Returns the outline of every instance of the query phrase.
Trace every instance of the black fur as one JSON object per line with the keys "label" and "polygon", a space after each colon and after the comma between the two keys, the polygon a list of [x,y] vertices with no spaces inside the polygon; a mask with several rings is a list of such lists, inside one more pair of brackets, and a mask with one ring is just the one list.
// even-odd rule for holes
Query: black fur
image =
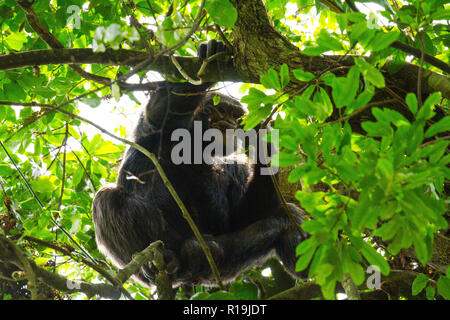
{"label": "black fur", "polygon": [[[160,82],[159,87],[153,94],[135,129],[135,142],[157,155],[164,170],[209,245],[223,281],[233,280],[240,272],[263,261],[270,255],[277,254],[289,273],[294,276],[299,276],[295,271],[295,248],[303,238],[290,222],[275,192],[270,176],[259,175],[259,165],[251,165],[243,155],[236,164],[225,164],[218,157],[214,164],[188,164],[174,165],[171,160],[171,149],[177,142],[171,142],[171,133],[178,128],[192,129],[194,119],[202,121],[204,131],[213,125],[207,106],[212,106],[213,95],[203,93],[211,84],[196,86],[185,83]],[[165,245],[164,254],[174,285],[182,283],[214,285],[214,278],[203,252],[178,207],[149,159],[139,151],[129,148],[121,167],[116,187],[104,187],[96,194],[93,204],[93,218],[96,230],[96,239],[100,249],[120,267],[128,263],[134,253],[142,250],[155,240],[162,240]],[[220,104],[216,107],[236,118],[243,114],[243,109],[237,101],[225,96],[221,96]],[[151,264],[142,268],[137,278],[146,284],[154,283],[155,271]],[[300,224],[302,211],[293,205],[289,206],[296,216]],[[209,48],[209,56],[216,50]]]}

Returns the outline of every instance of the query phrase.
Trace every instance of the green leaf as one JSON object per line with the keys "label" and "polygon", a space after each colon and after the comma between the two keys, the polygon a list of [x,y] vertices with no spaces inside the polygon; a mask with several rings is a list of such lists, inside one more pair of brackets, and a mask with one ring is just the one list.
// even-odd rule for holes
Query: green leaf
{"label": "green leaf", "polygon": [[432,253],[432,249],[428,244],[426,240],[427,236],[425,239],[421,237],[420,238],[416,236],[413,240],[414,248],[416,254],[418,258],[418,259],[422,265],[426,265],[427,262],[430,258]]}
{"label": "green leaf", "polygon": [[327,51],[328,51],[328,49],[324,47],[318,46],[314,47],[307,47],[301,51],[304,54],[310,56],[317,56]]}
{"label": "green leaf", "polygon": [[393,131],[389,124],[385,122],[372,122],[366,121],[361,124],[361,126],[368,134],[370,136],[378,137],[389,136],[391,135]]}
{"label": "green leaf", "polygon": [[415,94],[413,93],[408,93],[405,100],[411,111],[414,115],[417,111],[418,107],[418,102]]}
{"label": "green leaf", "polygon": [[84,175],[84,172],[82,168],[81,167],[73,174],[72,178],[72,182],[74,186],[78,185],[81,181]]}
{"label": "green leaf", "polygon": [[40,138],[36,138],[35,140],[34,149],[34,154],[38,156],[41,155],[42,151],[42,147],[41,140]]}
{"label": "green leaf", "polygon": [[381,272],[385,276],[389,274],[390,270],[389,264],[387,262],[375,249],[358,237],[353,236],[349,236],[350,240],[354,246],[360,250],[362,254],[371,265],[378,266]]}
{"label": "green leaf", "polygon": [[357,65],[361,72],[368,81],[378,88],[382,88],[385,87],[385,82],[384,77],[380,71],[376,68],[367,62],[360,58],[355,58],[354,60],[356,65]]}
{"label": "green leaf", "polygon": [[249,104],[261,105],[262,102],[263,104],[263,99],[267,97],[267,95],[263,92],[258,89],[252,87],[252,88],[249,89],[249,93],[246,95],[242,97],[241,102]]}
{"label": "green leaf", "polygon": [[445,277],[441,275],[437,283],[437,290],[439,294],[447,300],[450,300],[450,278],[446,277]]}
{"label": "green leaf", "polygon": [[22,48],[24,43],[27,42],[27,37],[25,33],[17,32],[12,32],[4,39],[9,47],[13,50],[18,51],[20,51]]}
{"label": "green leaf", "polygon": [[450,9],[448,8],[438,8],[438,10],[437,11],[432,13],[431,16],[432,19],[435,20],[450,20]]}
{"label": "green leaf", "polygon": [[215,107],[216,106],[220,103],[220,95],[216,94],[213,99],[213,103]]}
{"label": "green leaf", "polygon": [[397,40],[400,35],[400,33],[396,30],[394,30],[387,33],[382,32],[378,32],[370,43],[370,48],[374,51],[378,51],[382,50],[386,48],[390,45],[396,40]]}
{"label": "green leaf", "polygon": [[332,95],[337,107],[341,108],[350,104],[354,101],[354,98],[359,88],[360,77],[360,73],[357,67],[353,66],[348,73],[346,77],[337,77],[333,79],[332,84]]}
{"label": "green leaf", "polygon": [[57,178],[53,176],[48,176],[50,175],[44,176],[43,175],[38,177],[33,181],[31,183],[32,189],[38,192],[49,194],[50,193],[58,187],[55,184]]}
{"label": "green leaf", "polygon": [[321,290],[323,295],[325,299],[330,300],[334,300],[335,298],[335,290],[336,280],[334,279],[330,281],[321,286]]}
{"label": "green leaf", "polygon": [[439,104],[442,98],[440,92],[434,92],[427,98],[418,112],[416,116],[417,120],[425,120],[429,119],[434,116],[433,107],[437,104]]}
{"label": "green leaf", "polygon": [[369,103],[373,96],[375,92],[375,90],[373,86],[369,84],[367,84],[367,85],[363,92],[359,94],[357,98],[353,100],[345,111],[345,114],[350,114],[358,109],[363,107],[367,105]]}
{"label": "green leaf", "polygon": [[296,255],[298,256],[304,254],[309,251],[314,249],[317,248],[318,244],[316,240],[313,238],[309,238],[299,244],[296,249]]}
{"label": "green leaf", "polygon": [[298,272],[301,271],[305,270],[308,266],[316,250],[316,247],[311,247],[311,248],[307,250],[304,254],[301,255],[296,264],[295,270]]}
{"label": "green leaf", "polygon": [[[101,99],[98,97],[92,96],[90,97],[84,97],[80,99],[81,102],[86,104],[93,108],[95,108],[99,106],[101,102]],[[119,93],[119,99],[120,97],[120,91]]]}
{"label": "green leaf", "polygon": [[320,48],[325,48],[327,52],[328,50],[334,51],[339,51],[343,49],[341,43],[335,38],[329,35],[327,31],[325,29],[321,29],[319,36],[316,41]]}
{"label": "green leaf", "polygon": [[425,134],[425,138],[431,137],[438,133],[444,132],[450,130],[450,116],[446,116],[440,120],[429,127]]}
{"label": "green leaf", "polygon": [[237,300],[236,296],[232,293],[225,291],[217,291],[211,294],[210,294],[207,300]]}
{"label": "green leaf", "polygon": [[118,102],[120,99],[120,90],[119,85],[115,82],[114,81],[111,85],[111,94],[115,99]]}
{"label": "green leaf", "polygon": [[257,125],[271,113],[272,107],[271,105],[263,107],[258,107],[257,109],[250,112],[245,119],[245,125],[243,129],[245,131],[253,128]]}
{"label": "green leaf", "polygon": [[365,274],[364,270],[361,265],[357,263],[349,262],[348,265],[349,270],[348,270],[352,279],[357,286],[361,285],[364,282],[365,278]]}
{"label": "green leaf", "polygon": [[[302,224],[302,229],[306,232],[311,234],[325,229],[325,225],[323,225],[320,221],[313,219],[309,219],[311,220],[304,221]],[[307,243],[309,244],[313,241],[308,241],[315,238],[311,238],[302,242],[296,250],[300,250],[299,248],[304,246],[303,244]],[[298,251],[297,252],[297,254],[300,254],[304,252]]]}
{"label": "green leaf", "polygon": [[10,83],[7,83],[3,85],[3,91],[4,93],[8,98],[9,99],[13,101],[24,99],[26,99],[27,95],[23,88],[18,83],[14,82]]}
{"label": "green leaf", "polygon": [[254,300],[258,299],[258,289],[255,284],[248,282],[238,281],[231,285],[231,286],[229,291],[234,294],[235,297],[240,300]]}
{"label": "green leaf", "polygon": [[69,132],[71,136],[78,140],[79,138],[80,140],[80,136],[79,134],[72,125],[69,125],[68,128]]}
{"label": "green leaf", "polygon": [[284,63],[281,67],[280,71],[281,87],[284,88],[289,82],[290,81],[289,70],[288,66],[285,64]]}
{"label": "green leaf", "polygon": [[10,167],[9,165],[5,164],[0,164],[0,176],[4,177],[8,177],[13,171]]}
{"label": "green leaf", "polygon": [[106,154],[115,153],[121,152],[121,149],[116,146],[110,141],[106,141],[103,143],[94,150],[93,154],[97,156]]}
{"label": "green leaf", "polygon": [[233,6],[229,0],[209,0],[205,2],[205,8],[208,13],[214,21],[219,25],[228,28],[232,28],[236,22],[238,15],[236,8]]}
{"label": "green leaf", "polygon": [[273,154],[271,161],[272,165],[280,167],[288,167],[296,164],[300,162],[301,158],[296,155],[292,153],[289,153],[285,151],[283,151],[274,155]]}
{"label": "green leaf", "polygon": [[295,78],[301,81],[308,82],[315,78],[315,75],[310,72],[307,72],[301,69],[296,69],[292,71],[294,72],[293,73],[295,77]]}
{"label": "green leaf", "polygon": [[273,88],[279,90],[281,90],[281,86],[279,78],[277,73],[274,69],[270,68],[267,74],[261,76],[260,79],[261,84],[265,85],[263,86],[269,89]]}
{"label": "green leaf", "polygon": [[435,298],[435,291],[434,287],[431,286],[427,286],[426,289],[426,296],[428,300],[434,300]]}
{"label": "green leaf", "polygon": [[414,280],[412,286],[412,295],[414,295],[414,296],[418,294],[424,289],[427,284],[429,280],[427,276],[426,276],[422,273],[420,273]]}
{"label": "green leaf", "polygon": [[319,89],[314,96],[313,102],[314,101],[317,107],[317,117],[319,121],[323,121],[327,119],[332,114],[333,110],[333,105],[330,98],[327,93],[323,88],[319,88]]}
{"label": "green leaf", "polygon": [[382,179],[392,180],[394,171],[393,164],[392,162],[387,159],[383,158],[380,158],[377,163],[376,168],[377,172],[381,174]]}

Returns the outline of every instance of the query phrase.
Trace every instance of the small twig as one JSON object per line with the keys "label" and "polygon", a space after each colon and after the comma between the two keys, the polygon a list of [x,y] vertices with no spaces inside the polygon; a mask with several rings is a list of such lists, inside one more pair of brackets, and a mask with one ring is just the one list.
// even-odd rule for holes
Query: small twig
{"label": "small twig", "polygon": [[420,109],[422,106],[422,95],[421,90],[422,85],[421,83],[423,71],[424,55],[425,51],[424,50],[424,44],[422,34],[421,32],[418,32],[417,36],[418,36],[420,41],[421,47],[420,63],[418,72],[417,85],[417,92],[418,108]]}
{"label": "small twig", "polygon": [[426,146],[434,143],[440,140],[450,140],[450,136],[439,136],[437,140],[431,140],[424,143],[419,147],[422,148]]}
{"label": "small twig", "polygon": [[63,168],[61,186],[60,196],[58,202],[57,211],[60,211],[61,208],[63,195],[65,186],[66,174],[66,154],[67,140],[69,135],[68,124],[66,121],[66,128],[65,137],[63,141],[64,148],[63,159]]}
{"label": "small twig", "polygon": [[[97,190],[97,189],[94,182],[93,181],[90,175],[87,171],[81,160],[76,153],[76,152],[71,149],[72,150],[72,154],[74,154],[74,155],[81,166],[84,172],[88,178],[91,183],[94,192],[98,191]],[[69,147],[70,149],[70,146]]]}
{"label": "small twig", "polygon": [[42,209],[44,209],[44,206],[35,192],[24,175],[7,149],[4,144],[0,140],[0,145],[5,153],[21,177],[25,184],[28,190],[29,190],[33,197]]}
{"label": "small twig", "polygon": [[155,23],[157,26],[158,28],[159,26],[157,19],[155,15],[155,13],[151,4],[149,0],[146,0],[147,4],[148,5],[153,17],[155,21]]}
{"label": "small twig", "polygon": [[217,32],[226,46],[230,52],[233,52],[233,46],[226,37],[223,32],[219,25],[215,23],[214,25],[217,31]]}

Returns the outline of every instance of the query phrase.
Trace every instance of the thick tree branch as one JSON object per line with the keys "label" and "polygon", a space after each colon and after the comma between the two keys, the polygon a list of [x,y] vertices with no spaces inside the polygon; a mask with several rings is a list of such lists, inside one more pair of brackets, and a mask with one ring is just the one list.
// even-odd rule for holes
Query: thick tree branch
{"label": "thick tree branch", "polygon": [[[93,50],[88,48],[80,49],[59,49],[39,50],[29,51],[21,53],[11,53],[7,55],[0,56],[0,71],[40,65],[85,64],[120,65],[133,67],[146,60],[149,56],[147,53],[138,51],[122,49],[114,50],[109,48],[104,52],[93,52]],[[230,81],[237,82],[251,82],[251,80],[241,76],[235,70],[231,62],[221,62],[220,66],[216,63],[209,63],[205,69],[202,78],[204,82]],[[146,69],[154,71],[182,80],[183,77],[172,63],[168,55],[164,55],[159,57],[157,62],[152,60]],[[202,61],[198,58],[194,57],[177,57],[177,61],[181,67],[190,77],[195,78],[202,65]],[[142,84],[120,83],[121,87],[128,90],[149,90],[154,88],[153,83]]]}
{"label": "thick tree branch", "polygon": [[[389,275],[381,278],[381,289],[368,292],[362,292],[360,295],[362,300],[376,300],[397,299],[400,297],[404,297],[412,300],[417,299],[425,299],[425,293],[423,292],[416,296],[412,295],[411,287],[414,280],[418,274],[412,271],[396,270],[391,270]],[[279,293],[271,297],[270,300],[307,300],[315,298],[322,297],[320,286],[313,281],[309,281]],[[336,292],[344,292],[344,285],[337,284],[336,288]],[[365,283],[359,287],[359,290],[365,290],[367,288]],[[357,289],[353,288],[352,291]]]}
{"label": "thick tree branch", "polygon": [[25,236],[22,238],[33,243],[47,247],[52,249],[68,257],[76,258],[77,259],[81,259],[81,263],[82,263],[88,266],[99,273],[113,285],[123,292],[127,297],[132,298],[129,294],[125,289],[121,288],[124,281],[121,282],[106,271],[98,265],[88,260],[81,256],[74,256],[74,249],[68,246],[63,246],[57,243],[53,242],[46,241],[29,236]]}
{"label": "thick tree branch", "polygon": [[[95,52],[87,47],[78,49],[60,49],[36,50],[19,53],[12,53],[5,55],[0,55],[0,71],[40,65],[85,64],[120,65],[133,67],[148,58],[148,54],[144,52],[123,49],[115,50],[109,48],[104,52]],[[254,66],[242,60],[234,60],[234,67],[232,61],[207,64],[201,79],[205,82],[229,81],[238,82],[259,83],[259,72],[263,73],[267,72],[269,66],[278,68],[274,61],[267,65],[260,65],[264,60],[258,62],[255,55],[255,61],[258,65]],[[305,57],[297,50],[294,46],[292,60],[288,57],[284,60],[278,61],[278,66],[285,62],[289,64],[291,69],[300,68],[299,58],[304,57],[306,70],[318,72],[327,68],[331,65],[340,66],[353,66],[353,56],[348,56],[342,60],[342,56]],[[425,69],[422,76],[423,93],[430,93],[436,91],[441,91],[444,97],[450,98],[450,78]],[[387,77],[395,79],[397,85],[409,91],[414,91],[417,85],[418,66],[406,64],[401,70],[392,76],[386,75]],[[161,73],[180,80],[184,79],[177,69],[170,60],[170,56],[160,56],[157,63],[151,62],[147,69]],[[177,57],[177,61],[188,76],[195,78],[202,65],[201,59],[194,57]],[[138,91],[147,91],[155,88],[152,83],[135,84],[129,83],[120,83],[122,89]]]}
{"label": "thick tree branch", "polygon": [[143,265],[151,261],[158,271],[156,278],[157,291],[159,300],[173,300],[175,296],[175,292],[172,288],[172,283],[167,273],[163,255],[163,244],[161,241],[157,241],[150,244],[147,248],[140,252],[135,254],[130,262],[123,268],[116,273],[121,282],[125,282],[127,280],[134,274],[138,273]]}
{"label": "thick tree branch", "polygon": [[[210,63],[206,68],[202,80],[206,82],[229,81],[258,83],[260,75],[266,73],[269,68],[279,69],[282,63],[287,63],[290,69],[300,68],[315,73],[331,68],[353,65],[353,56],[324,56],[310,57],[304,55],[272,26],[262,0],[232,0],[239,13],[237,22],[233,29],[234,69],[231,63]],[[0,71],[38,65],[59,64],[67,64],[72,65],[85,64],[125,65],[134,67],[145,61],[149,63],[146,69],[156,71],[180,80],[184,78],[166,55],[159,56],[157,60],[152,59],[148,53],[123,49],[117,50],[108,49],[102,53],[95,53],[90,49],[63,49],[61,44],[47,31],[43,30],[35,20],[29,2],[19,1],[24,8],[37,33],[48,43],[57,49],[51,50],[40,50],[20,53],[16,53],[0,56]],[[387,82],[392,82],[406,92],[417,92],[418,66],[406,63],[402,70],[393,75],[385,74]],[[450,98],[450,79],[446,76],[435,73],[425,69],[420,80],[424,95],[436,91],[441,91],[444,97]],[[201,66],[199,59],[186,57],[177,57],[177,61],[183,70],[189,77],[194,78]],[[131,84],[119,81],[120,88],[128,90],[149,90],[150,84]],[[91,79],[95,81],[100,79]]]}
{"label": "thick tree branch", "polygon": [[[97,295],[105,298],[116,299],[120,297],[121,293],[120,289],[110,285],[102,284],[93,284],[81,281],[72,281],[66,278],[48,271],[36,265],[33,261],[28,259],[17,245],[13,241],[2,235],[0,235],[0,261],[12,263],[21,269],[27,272],[26,276],[30,280],[31,273],[36,279],[36,280],[44,283],[57,290],[69,293],[81,292],[90,297]],[[28,266],[24,266],[25,262]]]}

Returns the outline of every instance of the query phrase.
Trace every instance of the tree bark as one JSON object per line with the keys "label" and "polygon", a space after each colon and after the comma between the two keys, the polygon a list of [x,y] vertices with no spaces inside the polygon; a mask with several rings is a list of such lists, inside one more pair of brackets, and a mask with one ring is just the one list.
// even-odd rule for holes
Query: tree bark
{"label": "tree bark", "polygon": [[[334,69],[344,66],[350,66],[354,64],[353,56],[329,56],[325,55],[312,57],[302,54],[298,48],[290,42],[274,28],[269,18],[262,0],[232,0],[233,5],[237,8],[238,18],[232,32],[234,62],[235,70],[244,78],[249,78],[253,82],[259,82],[259,76],[266,73],[271,68],[278,71],[283,63],[287,64],[290,70],[299,68],[317,74],[326,69]],[[393,75],[383,70],[387,86],[395,87],[396,91],[402,91],[399,95],[403,97],[404,93],[417,91],[418,66],[407,63],[402,69]],[[444,97],[450,98],[450,78],[424,69],[421,81],[422,87],[422,93],[426,96],[435,91],[441,91]],[[293,87],[298,86],[299,82],[294,80]],[[382,89],[384,96],[391,96]]]}

